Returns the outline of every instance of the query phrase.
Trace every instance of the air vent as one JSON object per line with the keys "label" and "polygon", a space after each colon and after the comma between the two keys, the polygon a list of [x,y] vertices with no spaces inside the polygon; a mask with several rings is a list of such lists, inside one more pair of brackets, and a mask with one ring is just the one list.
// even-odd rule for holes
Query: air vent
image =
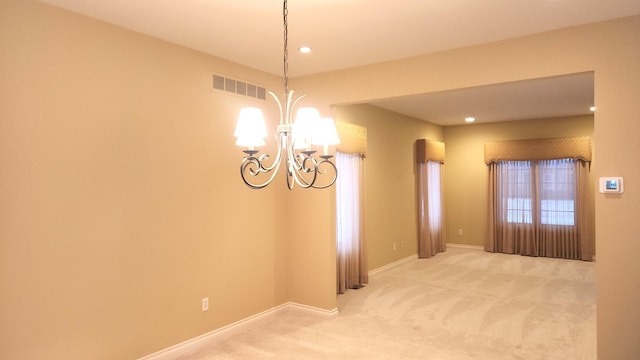
{"label": "air vent", "polygon": [[227,92],[259,99],[266,100],[266,89],[263,87],[243,81],[230,78],[213,74],[213,88],[218,90]]}

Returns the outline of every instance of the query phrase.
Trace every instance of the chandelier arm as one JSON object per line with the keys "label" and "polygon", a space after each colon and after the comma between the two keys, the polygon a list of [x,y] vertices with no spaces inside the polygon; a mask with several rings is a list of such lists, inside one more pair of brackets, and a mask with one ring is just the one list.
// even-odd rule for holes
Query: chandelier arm
{"label": "chandelier arm", "polygon": [[294,171],[289,170],[288,172],[287,170],[287,183],[289,187],[290,191],[296,184],[302,188],[304,189],[312,187],[312,183],[306,181],[304,177],[297,173],[297,170],[292,170]]}
{"label": "chandelier arm", "polygon": [[[296,155],[300,159],[299,163],[301,167],[296,168],[290,165],[290,172],[291,176],[295,181],[298,185],[304,188],[309,188],[313,186],[317,179],[318,170],[317,165],[317,160],[311,156],[313,152],[304,152]],[[313,175],[311,179],[307,179],[304,174],[309,174],[310,172]],[[307,165],[310,161],[312,167]],[[298,163],[297,159],[295,163]]]}
{"label": "chandelier arm", "polygon": [[268,91],[268,94],[271,95],[274,100],[278,106],[280,115],[280,124],[281,126],[284,122],[283,114],[284,116],[282,104],[278,96],[274,93],[270,91]]}
{"label": "chandelier arm", "polygon": [[292,100],[294,91],[292,89],[284,94],[285,102],[285,113],[280,116],[285,118],[283,120],[285,124],[292,125],[293,123],[292,115],[293,109],[293,105]]}
{"label": "chandelier arm", "polygon": [[298,161],[298,155],[303,155],[301,154],[297,154],[296,156],[293,136],[291,134],[291,136],[288,141],[287,146],[287,157],[288,162],[292,169],[293,169],[297,172],[303,169],[303,166],[302,161]]}
{"label": "chandelier arm", "polygon": [[[289,139],[288,137],[286,145],[287,157],[287,171],[286,175],[288,184],[291,190],[297,182],[300,186],[304,186],[299,180],[298,172],[301,167],[297,160],[294,148],[294,140],[291,132]],[[294,180],[293,183],[289,181]]]}
{"label": "chandelier arm", "polygon": [[[323,189],[331,187],[337,181],[338,171],[336,166],[330,159],[331,156],[321,156],[322,160],[318,161],[318,159],[306,154],[298,154],[305,159],[302,162],[303,165],[301,169],[289,168],[288,177],[293,179],[295,183],[304,188],[308,188]],[[328,183],[321,185],[316,184],[318,179],[320,179],[319,175],[326,175],[329,171],[333,172],[333,176]],[[300,173],[313,173],[313,177],[309,180]],[[329,167],[329,169],[322,169],[322,167]],[[313,166],[308,166],[309,161]],[[293,187],[291,183],[290,188]]]}
{"label": "chandelier arm", "polygon": [[241,164],[240,171],[241,176],[245,184],[249,187],[253,189],[261,189],[265,187],[270,184],[273,178],[274,172],[268,180],[263,183],[259,184],[253,183],[248,179],[246,173],[252,176],[256,176],[266,171],[262,170],[261,159],[251,155],[244,157]]}
{"label": "chandelier arm", "polygon": [[294,187],[296,183],[303,188],[308,188],[309,186],[304,180],[304,179],[299,173],[302,165],[299,165],[294,152],[293,141],[292,137],[288,140],[287,155],[287,172],[286,170],[287,185],[291,191]]}
{"label": "chandelier arm", "polygon": [[289,190],[291,190],[295,187],[295,183],[304,188],[306,187],[302,184],[301,184],[299,180],[295,169],[291,167],[291,165],[289,161],[287,165],[288,165],[286,173],[287,183]]}
{"label": "chandelier arm", "polygon": [[[278,144],[278,149],[275,161],[268,167],[264,165],[264,161],[268,159],[269,155],[265,154],[255,157],[256,151],[244,151],[248,154],[242,160],[240,168],[240,173],[243,180],[246,185],[253,189],[260,189],[264,188],[272,182],[278,172],[281,163],[283,150],[282,149],[282,140]],[[250,181],[246,175],[257,176],[263,173],[271,173],[269,178],[265,182],[257,184]]]}
{"label": "chandelier arm", "polygon": [[323,189],[331,187],[336,181],[337,180],[338,172],[336,165],[331,161],[330,161],[328,157],[323,157],[323,160],[319,161],[317,165],[318,170],[320,174],[325,174],[328,172],[325,170],[320,170],[320,169],[323,165],[327,165],[331,168],[333,168],[333,171],[334,175],[332,179],[328,184],[322,185],[317,185],[313,184],[312,187],[318,189]]}
{"label": "chandelier arm", "polygon": [[[303,188],[307,188],[311,187],[299,173],[303,166],[298,163],[294,149],[293,142],[293,136],[286,136],[287,140],[283,140],[283,145],[286,146],[286,158],[287,156],[286,172],[287,186],[291,191],[295,186],[297,184]],[[286,134],[291,135],[291,133]]]}
{"label": "chandelier arm", "polygon": [[287,185],[289,190],[293,190],[294,187],[296,183],[291,181],[291,177],[289,169],[287,169],[286,177],[287,181]]}
{"label": "chandelier arm", "polygon": [[[312,177],[311,181],[307,181],[307,179],[301,176],[301,178],[309,188],[314,185],[317,179],[318,171],[318,165],[317,160],[313,157],[311,153],[305,153],[302,162],[302,167],[301,171],[305,173],[313,173],[313,177]],[[312,165],[312,167],[308,167],[307,164],[310,162]]]}
{"label": "chandelier arm", "polygon": [[[292,189],[294,184],[298,184],[300,187],[304,188],[308,188],[312,187],[314,180],[310,182],[306,180],[303,176],[299,174],[299,170],[297,170],[293,169],[293,170],[288,171],[288,181],[289,183],[290,179],[294,180],[291,182],[290,189]],[[315,172],[314,175],[315,177]]]}
{"label": "chandelier arm", "polygon": [[292,101],[291,100],[293,94],[293,90],[291,90],[290,93],[288,100],[290,104],[290,108],[288,110],[288,118],[291,124],[292,123],[293,125],[293,121],[296,119],[293,119],[292,115],[295,107],[298,102],[303,98],[306,96],[303,94],[296,98]]}
{"label": "chandelier arm", "polygon": [[[271,166],[265,166],[262,158],[267,159],[270,155],[264,154],[260,156],[260,168],[263,170],[259,171],[263,173],[274,171],[277,173],[280,165],[283,152],[283,145],[280,139],[282,137],[281,133],[278,133],[273,136],[276,138],[278,146],[275,160],[272,162]],[[272,177],[276,175],[274,174]]]}

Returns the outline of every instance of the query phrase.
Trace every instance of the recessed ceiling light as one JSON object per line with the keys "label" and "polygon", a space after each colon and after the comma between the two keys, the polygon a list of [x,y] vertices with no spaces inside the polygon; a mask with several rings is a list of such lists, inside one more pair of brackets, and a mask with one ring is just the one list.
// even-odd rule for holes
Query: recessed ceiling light
{"label": "recessed ceiling light", "polygon": [[307,54],[311,52],[311,47],[305,46],[303,46],[299,48],[299,51],[302,53]]}
{"label": "recessed ceiling light", "polygon": [[590,109],[591,112],[595,112],[596,111],[596,107],[595,106],[591,106]]}
{"label": "recessed ceiling light", "polygon": [[473,117],[466,117],[465,120],[465,122],[469,123],[473,123],[476,119]]}

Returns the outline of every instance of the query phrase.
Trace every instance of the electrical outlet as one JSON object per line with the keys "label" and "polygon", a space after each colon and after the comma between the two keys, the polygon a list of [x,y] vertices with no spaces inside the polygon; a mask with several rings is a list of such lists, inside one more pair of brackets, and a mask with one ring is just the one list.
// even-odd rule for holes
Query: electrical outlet
{"label": "electrical outlet", "polygon": [[459,236],[463,236],[464,232],[463,234],[463,229],[458,229],[458,234]]}
{"label": "electrical outlet", "polygon": [[395,241],[393,244],[393,250],[397,250],[397,244]]}
{"label": "electrical outlet", "polygon": [[202,309],[202,312],[204,312],[208,311],[209,307],[209,299],[207,298],[203,298],[202,301],[201,305]]}

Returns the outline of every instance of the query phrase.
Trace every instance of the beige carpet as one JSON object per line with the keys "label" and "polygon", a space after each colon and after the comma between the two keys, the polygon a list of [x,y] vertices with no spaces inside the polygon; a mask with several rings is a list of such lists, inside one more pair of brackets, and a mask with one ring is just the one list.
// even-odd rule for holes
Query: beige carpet
{"label": "beige carpet", "polygon": [[372,276],[369,285],[359,290],[351,290],[338,297],[340,315],[329,318],[292,310],[270,322],[220,343],[203,348],[187,359],[432,359],[436,360],[497,359],[596,360],[596,294],[594,278],[595,264],[582,261],[524,257],[515,255],[492,254],[477,250],[450,247],[446,252],[425,260],[413,260]]}

